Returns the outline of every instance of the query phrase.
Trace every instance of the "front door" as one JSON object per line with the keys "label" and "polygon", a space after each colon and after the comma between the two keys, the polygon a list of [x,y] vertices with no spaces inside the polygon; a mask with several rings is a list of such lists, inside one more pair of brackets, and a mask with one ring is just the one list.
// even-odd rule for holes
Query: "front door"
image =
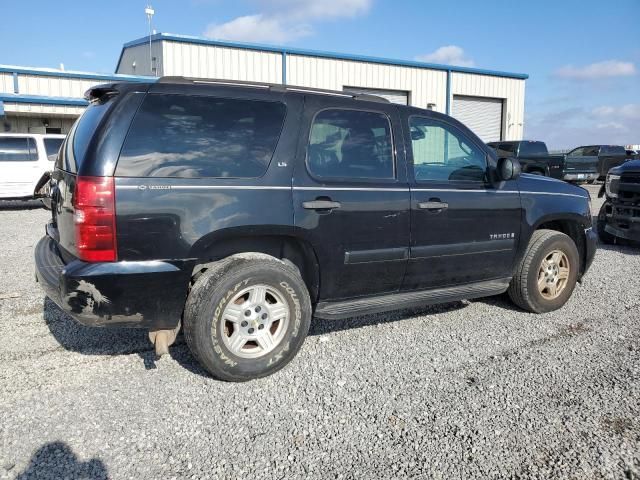
{"label": "front door", "polygon": [[42,172],[39,164],[35,141],[29,137],[17,137],[0,137],[0,178],[1,188],[0,197],[6,198],[19,197],[25,197],[33,195],[33,189]]}
{"label": "front door", "polygon": [[312,246],[320,263],[320,299],[327,300],[398,291],[400,287],[407,263],[409,240],[409,190],[406,180],[406,168],[401,128],[396,107],[385,103],[363,102],[355,108],[354,102],[340,97],[318,98],[306,97],[302,132],[294,174],[293,194],[295,227]]}
{"label": "front door", "polygon": [[411,239],[410,258],[403,286],[405,290],[436,288],[506,278],[512,275],[520,232],[521,216],[520,195],[515,181],[503,182],[495,187],[487,181],[489,152],[473,134],[456,122],[449,123],[440,117],[415,115],[405,118],[405,141],[408,147],[411,194]]}

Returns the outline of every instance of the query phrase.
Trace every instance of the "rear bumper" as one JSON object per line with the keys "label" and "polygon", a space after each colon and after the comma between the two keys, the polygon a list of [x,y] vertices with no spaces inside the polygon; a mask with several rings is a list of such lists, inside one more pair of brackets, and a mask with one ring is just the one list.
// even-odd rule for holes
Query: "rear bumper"
{"label": "rear bumper", "polygon": [[565,173],[562,178],[563,180],[568,181],[593,181],[598,179],[599,175],[597,172],[579,172],[577,173]]}
{"label": "rear bumper", "polygon": [[183,311],[194,261],[149,261],[98,263],[86,263],[77,259],[65,264],[54,241],[46,235],[37,244],[35,250],[36,278],[49,298],[76,320],[87,326],[139,327],[157,329],[170,329],[177,326]]}

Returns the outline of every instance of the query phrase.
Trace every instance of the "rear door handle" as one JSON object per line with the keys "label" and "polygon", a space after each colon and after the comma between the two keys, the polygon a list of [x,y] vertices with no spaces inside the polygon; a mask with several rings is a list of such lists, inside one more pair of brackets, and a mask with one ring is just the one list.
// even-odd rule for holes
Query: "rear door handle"
{"label": "rear door handle", "polygon": [[326,200],[314,200],[312,201],[306,201],[302,204],[304,209],[319,210],[327,210],[336,209],[341,207],[341,203],[336,201]]}
{"label": "rear door handle", "polygon": [[422,202],[418,203],[418,208],[422,209],[433,210],[443,210],[448,208],[448,203],[444,202],[436,201],[428,201],[426,202]]}

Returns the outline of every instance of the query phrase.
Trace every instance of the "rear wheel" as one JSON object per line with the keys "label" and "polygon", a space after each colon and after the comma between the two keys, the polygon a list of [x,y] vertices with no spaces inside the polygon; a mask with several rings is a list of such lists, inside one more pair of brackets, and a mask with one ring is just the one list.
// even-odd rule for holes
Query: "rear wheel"
{"label": "rear wheel", "polygon": [[508,293],[513,302],[525,310],[537,313],[550,312],[563,306],[571,296],[576,284],[580,264],[577,247],[571,238],[560,232],[549,230],[539,230],[534,232],[528,246],[527,251],[516,271],[509,288]]}
{"label": "rear wheel", "polygon": [[244,381],[269,375],[283,367],[296,355],[308,333],[311,317],[311,307],[308,293],[298,270],[292,265],[269,256],[252,254],[246,257],[232,257],[219,263],[201,275],[194,285],[187,300],[184,316],[184,328],[186,341],[193,354],[207,371],[217,378],[229,381]]}

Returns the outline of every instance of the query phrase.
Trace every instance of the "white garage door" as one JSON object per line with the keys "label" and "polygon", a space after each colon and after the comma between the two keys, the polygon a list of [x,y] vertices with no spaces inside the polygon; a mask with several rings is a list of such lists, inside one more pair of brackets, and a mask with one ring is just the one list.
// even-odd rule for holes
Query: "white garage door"
{"label": "white garage door", "polygon": [[385,90],[365,88],[355,87],[344,87],[343,91],[351,93],[375,95],[386,99],[393,103],[405,105],[408,105],[409,92],[405,91]]}
{"label": "white garage door", "polygon": [[452,116],[463,123],[485,142],[496,141],[502,140],[501,131],[502,133],[503,103],[502,99],[463,96],[453,96],[453,105]]}

